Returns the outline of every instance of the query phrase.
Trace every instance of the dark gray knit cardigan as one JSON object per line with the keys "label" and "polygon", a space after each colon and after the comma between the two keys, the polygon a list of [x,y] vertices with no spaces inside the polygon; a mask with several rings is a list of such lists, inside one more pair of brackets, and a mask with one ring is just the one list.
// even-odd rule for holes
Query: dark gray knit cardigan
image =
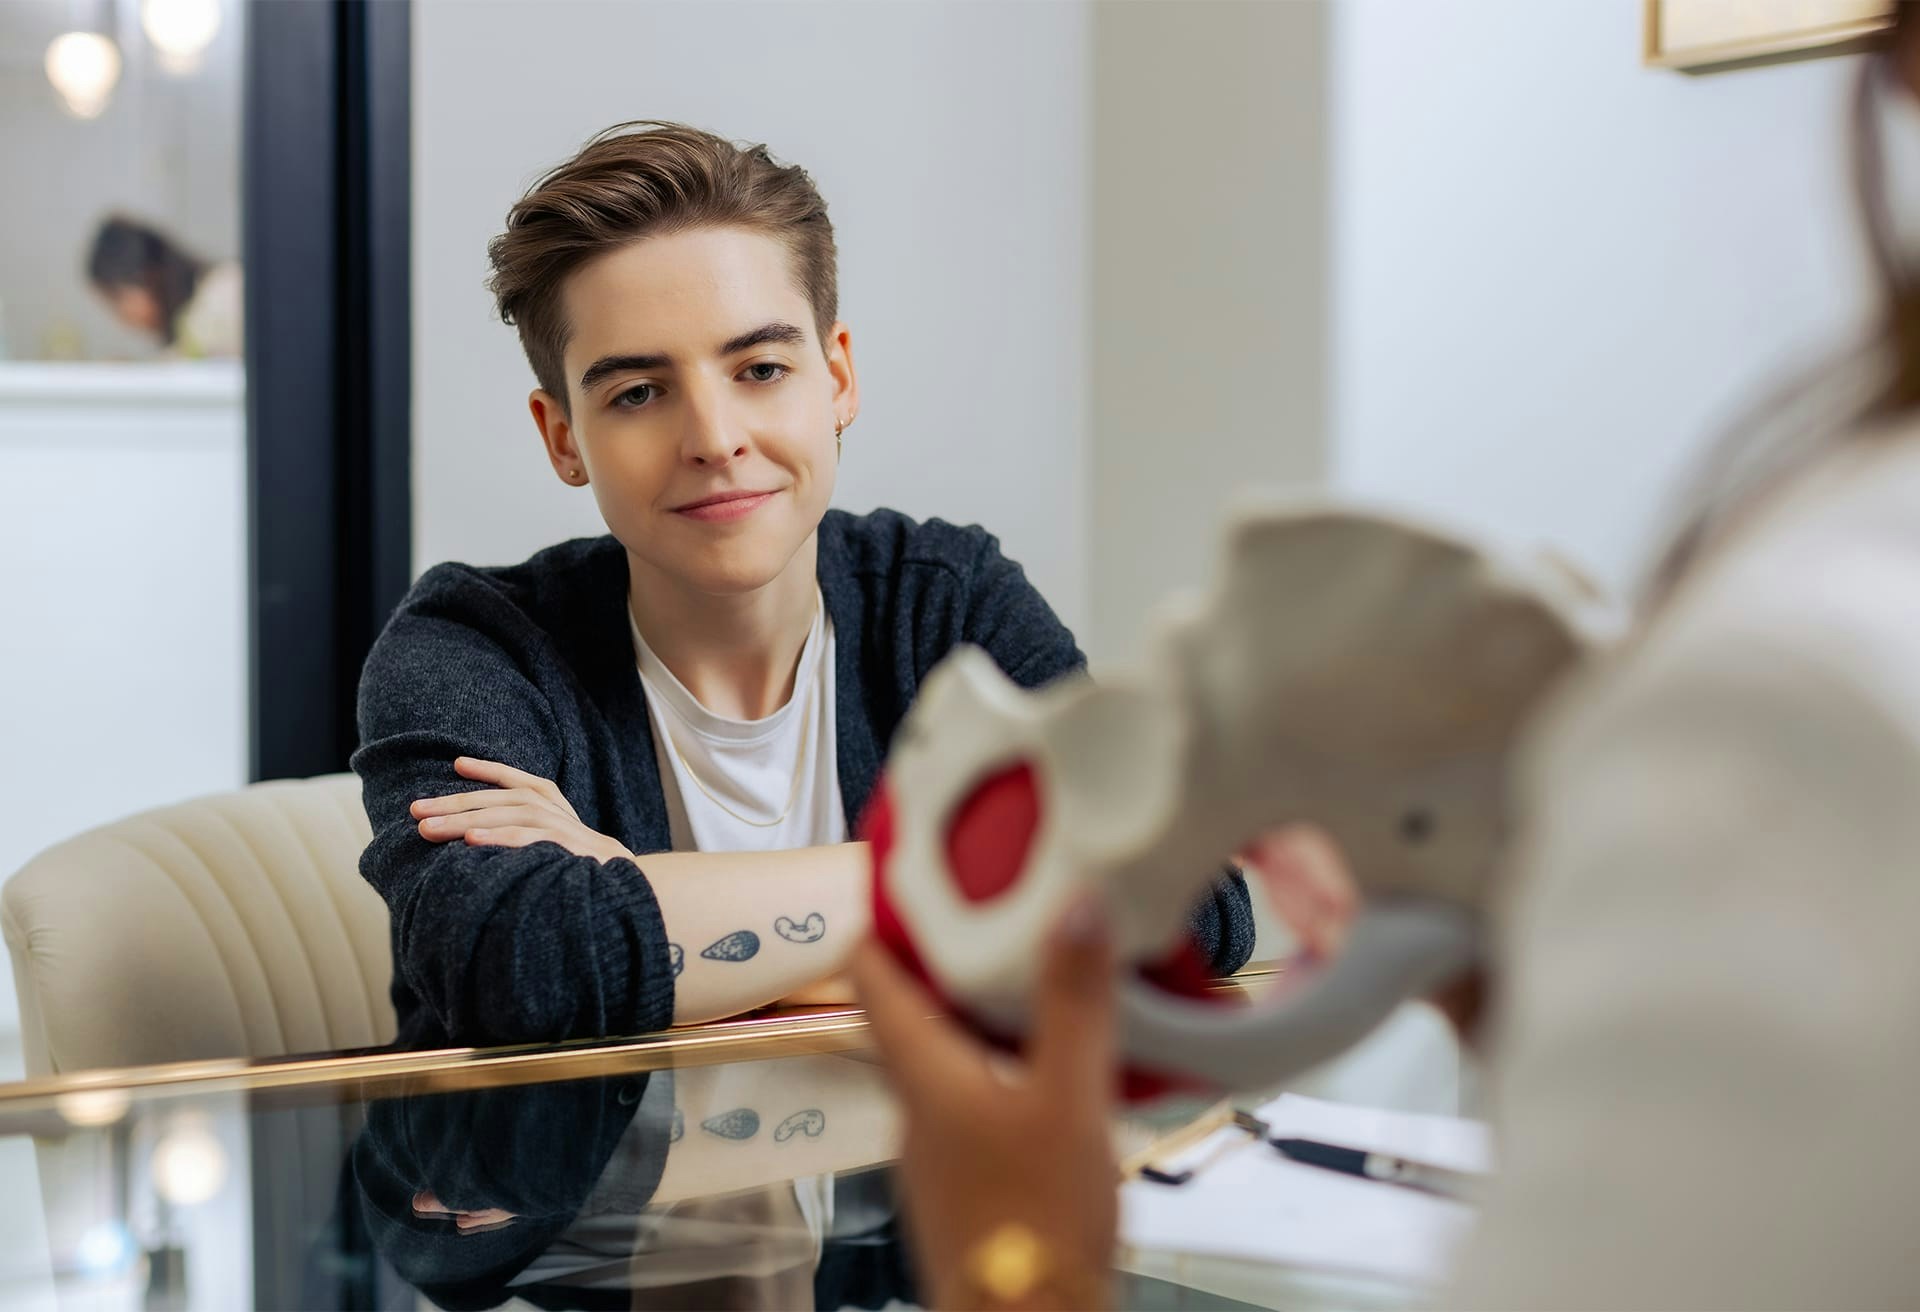
{"label": "dark gray knit cardigan", "polygon": [[[399,1043],[407,1047],[534,1042],[654,1031],[672,1021],[674,982],[662,919],[644,871],[645,854],[670,848],[669,824],[626,615],[627,561],[621,544],[608,537],[563,543],[507,569],[443,564],[424,574],[400,605],[368,657],[359,692],[360,747],[352,759],[375,835],[360,868],[390,907]],[[818,577],[836,638],[837,773],[851,833],[872,790],[888,743],[926,674],[957,644],[976,643],[1022,686],[1038,686],[1085,665],[1073,637],[989,533],[881,510],[862,517],[829,511],[818,533]],[[587,826],[616,838],[642,859],[601,864],[545,842],[520,849],[429,843],[420,837],[407,807],[418,798],[485,786],[455,775],[451,762],[461,755],[497,760],[555,781]],[[1236,970],[1252,953],[1253,925],[1244,880],[1231,873],[1195,908],[1195,940],[1218,973]]]}

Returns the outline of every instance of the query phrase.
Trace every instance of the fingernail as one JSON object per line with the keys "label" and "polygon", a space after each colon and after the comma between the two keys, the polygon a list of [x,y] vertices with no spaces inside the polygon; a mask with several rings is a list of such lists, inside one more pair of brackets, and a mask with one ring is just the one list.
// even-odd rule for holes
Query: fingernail
{"label": "fingernail", "polygon": [[1075,895],[1060,920],[1060,933],[1064,942],[1080,946],[1091,945],[1103,939],[1107,928],[1104,901],[1095,890],[1087,890]]}

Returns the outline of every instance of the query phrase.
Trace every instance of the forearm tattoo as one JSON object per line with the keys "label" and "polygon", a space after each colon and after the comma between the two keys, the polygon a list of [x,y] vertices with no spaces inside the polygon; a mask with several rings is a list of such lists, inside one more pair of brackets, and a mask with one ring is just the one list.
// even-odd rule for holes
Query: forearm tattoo
{"label": "forearm tattoo", "polygon": [[[729,1141],[744,1142],[757,1136],[762,1122],[759,1113],[754,1108],[740,1107],[709,1117],[700,1123],[704,1133]],[[784,1143],[798,1136],[811,1140],[820,1137],[826,1129],[825,1113],[818,1108],[807,1108],[788,1115],[775,1127],[772,1138],[777,1143]],[[684,1117],[680,1110],[675,1108],[668,1142],[678,1142],[684,1132]]]}
{"label": "forearm tattoo", "polygon": [[[760,950],[762,940],[753,930],[742,929],[720,938],[702,950],[699,956],[710,960],[728,962],[743,962],[754,958]],[[820,941],[826,934],[826,919],[819,911],[808,913],[802,922],[783,915],[777,918],[774,925],[775,932],[786,941],[804,945]],[[676,977],[684,970],[685,954],[680,945],[669,943],[672,974]]]}
{"label": "forearm tattoo", "polygon": [[799,944],[809,944],[819,941],[827,931],[825,917],[817,911],[808,914],[804,920],[798,922],[786,916],[779,916],[774,924],[775,931],[782,939]]}
{"label": "forearm tattoo", "polygon": [[743,929],[732,933],[718,940],[701,951],[702,958],[718,961],[741,962],[753,958],[760,950],[760,939],[753,931]]}
{"label": "forearm tattoo", "polygon": [[784,1143],[796,1134],[803,1134],[809,1138],[817,1138],[824,1130],[826,1124],[824,1113],[817,1109],[806,1109],[788,1116],[776,1127],[773,1137],[776,1142]]}
{"label": "forearm tattoo", "polygon": [[750,1139],[757,1134],[760,1124],[760,1117],[752,1108],[738,1108],[709,1118],[701,1122],[701,1127],[705,1132],[724,1139],[739,1141]]}

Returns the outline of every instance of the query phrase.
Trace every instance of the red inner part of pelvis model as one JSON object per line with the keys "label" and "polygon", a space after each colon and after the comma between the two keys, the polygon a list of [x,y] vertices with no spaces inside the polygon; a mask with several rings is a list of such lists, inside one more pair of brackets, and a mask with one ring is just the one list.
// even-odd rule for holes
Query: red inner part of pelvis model
{"label": "red inner part of pelvis model", "polygon": [[[1035,771],[1024,762],[985,779],[961,807],[946,837],[947,858],[963,897],[975,903],[991,900],[1013,886],[1024,867],[1040,817],[1040,802]],[[1019,1045],[1015,1040],[978,1023],[947,994],[925,966],[913,934],[896,909],[888,890],[894,841],[892,798],[882,777],[857,827],[860,838],[870,844],[873,874],[871,884],[874,933],[950,1012],[994,1044],[1014,1051]],[[1190,937],[1184,937],[1178,947],[1164,959],[1139,967],[1139,974],[1165,991],[1214,1003],[1229,1002],[1234,995],[1212,991],[1207,961]],[[1201,1087],[1181,1075],[1130,1067],[1122,1073],[1120,1096],[1128,1102],[1146,1101],[1168,1093]]]}
{"label": "red inner part of pelvis model", "polygon": [[975,903],[991,900],[1012,887],[1024,868],[1041,813],[1035,771],[1025,761],[981,781],[957,812],[946,834],[947,863],[964,898]]}

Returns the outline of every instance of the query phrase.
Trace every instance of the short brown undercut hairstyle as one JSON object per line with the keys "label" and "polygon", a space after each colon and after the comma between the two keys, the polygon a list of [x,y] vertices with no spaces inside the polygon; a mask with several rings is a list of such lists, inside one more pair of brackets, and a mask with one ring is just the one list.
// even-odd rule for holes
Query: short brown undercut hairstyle
{"label": "short brown undercut hairstyle", "polygon": [[803,168],[776,163],[765,145],[740,146],[707,132],[674,122],[639,121],[617,125],[598,134],[573,157],[541,177],[508,211],[506,230],[488,244],[492,273],[488,283],[502,320],[515,327],[539,385],[566,406],[569,402],[562,357],[572,331],[561,308],[561,291],[566,278],[586,261],[647,237],[710,227],[735,227],[763,233],[787,244],[796,283],[811,304],[822,349],[837,317],[836,247],[826,205]]}

